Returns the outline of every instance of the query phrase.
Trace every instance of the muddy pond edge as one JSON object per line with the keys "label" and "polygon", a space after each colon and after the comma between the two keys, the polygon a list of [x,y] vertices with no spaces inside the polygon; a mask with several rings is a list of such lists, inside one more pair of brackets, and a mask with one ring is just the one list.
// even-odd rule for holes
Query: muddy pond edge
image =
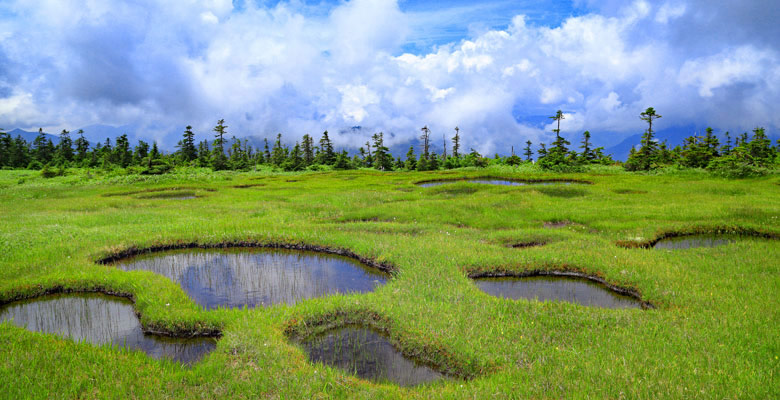
{"label": "muddy pond edge", "polygon": [[598,276],[574,270],[555,270],[533,269],[522,271],[496,270],[480,270],[469,272],[466,277],[473,280],[483,278],[524,278],[544,276],[581,278],[598,284],[609,290],[624,296],[630,297],[638,301],[642,309],[657,309],[653,303],[643,299],[640,292],[634,289],[612,284]]}
{"label": "muddy pond edge", "polygon": [[[395,349],[405,357],[412,359],[450,378],[469,380],[482,375],[493,372],[498,368],[493,365],[479,367],[480,363],[476,360],[460,359],[451,352],[439,345],[418,343],[410,344],[391,334],[392,320],[373,311],[364,309],[349,310],[339,309],[322,314],[299,319],[295,318],[289,320],[284,324],[283,331],[291,344],[300,349],[300,342],[308,338],[326,333],[330,331],[349,326],[359,326],[373,330],[385,337]],[[306,356],[307,362],[311,363]]]}
{"label": "muddy pond edge", "polygon": [[747,227],[731,226],[717,226],[715,227],[692,227],[687,229],[669,230],[661,230],[652,238],[645,240],[619,240],[614,243],[618,246],[629,249],[641,248],[644,249],[649,249],[662,240],[672,238],[701,235],[728,235],[752,237],[774,240],[780,239],[780,233],[766,230]]}

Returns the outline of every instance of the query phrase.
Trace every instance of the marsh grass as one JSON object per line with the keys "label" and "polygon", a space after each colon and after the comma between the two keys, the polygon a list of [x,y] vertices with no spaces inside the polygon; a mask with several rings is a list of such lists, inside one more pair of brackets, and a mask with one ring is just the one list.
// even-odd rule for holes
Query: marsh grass
{"label": "marsh grass", "polygon": [[[90,174],[74,169],[65,176],[46,179],[20,171],[0,171],[0,303],[55,292],[92,290],[130,295],[143,326],[149,330],[196,335],[220,332],[216,350],[190,369],[137,352],[93,346],[0,323],[0,385],[3,397],[144,398],[346,398],[779,398],[780,345],[780,270],[778,241],[747,237],[726,246],[667,252],[622,248],[616,242],[644,243],[668,232],[736,231],[778,236],[780,208],[776,176],[733,181],[713,178],[706,174],[663,171],[642,176],[613,168],[597,168],[586,174],[543,174],[524,166],[488,170],[466,169],[444,173],[386,173],[371,171],[276,173],[266,171],[239,173],[191,169],[154,177]],[[239,242],[302,244],[351,250],[355,255],[396,266],[392,281],[371,293],[330,296],[260,309],[202,309],[171,280],[147,271],[124,272],[94,261],[125,250],[194,242],[208,245]],[[416,354],[468,381],[453,380],[411,389],[363,381],[340,370],[308,362],[304,352],[290,341],[288,333],[345,322],[377,325],[403,354]],[[650,310],[606,310],[565,303],[499,299],[483,293],[467,276],[475,271],[522,272],[535,270],[580,272],[632,290],[657,307]],[[546,195],[534,188],[455,183],[456,193],[414,186],[415,182],[452,177],[486,176],[508,179],[575,179],[591,181],[584,196],[564,197]],[[140,201],[132,195],[103,197],[107,194],[184,186],[197,193],[214,188],[195,201]],[[516,250],[504,245],[527,240],[551,239],[546,246]],[[544,221],[575,221],[577,225],[544,230]],[[267,186],[253,190],[232,190],[231,186],[261,181]],[[627,188],[647,192],[623,194],[613,191]]]}

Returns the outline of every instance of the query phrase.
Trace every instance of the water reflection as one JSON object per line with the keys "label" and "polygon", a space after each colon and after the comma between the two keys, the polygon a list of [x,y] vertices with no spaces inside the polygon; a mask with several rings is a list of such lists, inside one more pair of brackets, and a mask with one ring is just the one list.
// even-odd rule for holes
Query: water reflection
{"label": "water reflection", "polygon": [[206,308],[269,305],[280,303],[293,304],[302,299],[317,297],[335,293],[364,292],[372,291],[387,280],[387,275],[349,258],[313,252],[270,249],[218,249],[208,250],[199,249],[175,251],[138,257],[117,264],[122,270],[149,270],[176,281],[194,301]]}
{"label": "water reflection", "polygon": [[704,235],[691,235],[689,236],[682,236],[663,239],[657,242],[653,247],[654,249],[665,250],[675,250],[702,247],[714,247],[731,243],[736,242],[736,237],[726,236]]}
{"label": "water reflection", "polygon": [[509,277],[493,278],[484,278],[474,279],[480,289],[489,294],[505,298],[516,299],[524,298],[529,299],[560,301],[564,301],[589,306],[594,306],[608,308],[640,308],[642,304],[639,300],[616,293],[592,281],[582,278],[562,277],[537,276],[520,278]]}
{"label": "water reflection", "polygon": [[96,345],[109,344],[131,349],[139,349],[155,358],[169,358],[182,363],[188,364],[196,362],[216,347],[216,341],[211,338],[177,339],[144,334],[130,302],[126,299],[96,294],[80,294],[76,295],[66,295],[48,296],[27,301],[11,303],[0,308],[0,321],[12,320],[15,325],[37,332],[52,333],[78,341],[85,341]]}
{"label": "water reflection", "polygon": [[364,379],[380,382],[388,381],[403,386],[411,386],[443,379],[444,375],[426,366],[404,356],[382,335],[370,329],[356,326],[346,326],[312,338],[301,343],[312,362],[319,362],[336,367]]}
{"label": "water reflection", "polygon": [[562,181],[546,181],[530,182],[516,181],[497,179],[471,179],[469,180],[444,180],[420,183],[418,186],[423,187],[430,187],[448,184],[464,182],[471,183],[494,185],[514,186],[537,185],[553,185],[557,184],[568,185],[574,182]]}

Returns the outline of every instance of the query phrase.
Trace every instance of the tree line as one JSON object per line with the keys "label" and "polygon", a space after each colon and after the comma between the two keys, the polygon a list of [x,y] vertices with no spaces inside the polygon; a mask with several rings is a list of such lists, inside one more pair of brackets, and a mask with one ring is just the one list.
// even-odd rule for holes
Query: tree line
{"label": "tree line", "polygon": [[[224,120],[219,120],[213,130],[213,140],[196,143],[192,127],[187,125],[173,153],[163,154],[156,144],[140,140],[132,147],[126,134],[117,137],[112,145],[111,139],[92,145],[84,137],[84,132],[79,129],[74,140],[68,130],[62,130],[57,145],[40,130],[31,144],[18,135],[15,139],[0,129],[0,167],[42,170],[44,175],[53,175],[67,167],[100,168],[107,169],[126,168],[141,174],[161,174],[177,166],[207,167],[216,170],[247,170],[263,165],[288,171],[297,171],[327,168],[339,170],[369,168],[386,171],[399,170],[426,171],[467,167],[485,167],[492,164],[515,165],[534,162],[541,169],[563,172],[575,172],[594,164],[608,165],[619,164],[600,147],[593,148],[590,131],[584,131],[577,151],[570,148],[571,143],[561,135],[561,122],[566,116],[559,110],[551,118],[556,125],[554,141],[550,144],[540,143],[534,152],[531,140],[526,141],[521,156],[516,155],[512,146],[510,156],[485,157],[472,148],[467,153],[461,149],[461,131],[457,126],[450,138],[443,137],[442,153],[432,151],[432,132],[426,125],[421,129],[419,150],[411,145],[405,158],[393,157],[384,143],[384,133],[376,133],[352,156],[345,150],[336,150],[326,130],[317,141],[307,133],[291,147],[282,142],[282,135],[278,134],[272,144],[266,138],[262,148],[254,148],[247,139],[227,138],[228,132]],[[756,128],[751,138],[746,132],[732,141],[727,131],[725,143],[721,144],[710,127],[704,136],[691,136],[680,146],[670,148],[665,141],[660,143],[654,138],[653,121],[662,117],[651,107],[641,113],[640,118],[648,123],[648,128],[643,135],[639,149],[633,148],[623,167],[630,171],[647,171],[662,167],[675,165],[685,168],[705,168],[728,176],[746,176],[760,174],[775,166],[780,159],[780,139],[774,149],[763,128]]]}

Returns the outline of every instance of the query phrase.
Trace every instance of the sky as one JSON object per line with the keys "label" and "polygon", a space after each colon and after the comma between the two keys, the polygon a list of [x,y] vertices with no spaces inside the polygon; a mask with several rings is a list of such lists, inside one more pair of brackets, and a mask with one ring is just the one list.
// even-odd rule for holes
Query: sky
{"label": "sky", "polygon": [[598,143],[612,144],[646,129],[638,114],[652,106],[664,117],[653,125],[659,129],[680,126],[711,126],[718,132],[743,132],[762,125],[774,136],[780,126],[780,9],[773,0],[738,1],[722,0],[630,1],[623,0],[485,1],[361,0],[339,1],[179,0],[0,0],[0,128],[57,131],[99,124],[132,127],[138,137],[174,144],[186,125],[192,125],[200,138],[206,138],[218,119],[225,118],[229,135],[273,137],[279,132],[289,141],[328,130],[338,147],[360,146],[375,132],[382,131],[389,145],[405,143],[418,136],[422,125],[430,127],[434,138],[452,135],[458,125],[465,147],[489,154],[526,142],[552,141],[550,116],[560,109],[566,114],[560,129],[571,137],[589,129]]}

